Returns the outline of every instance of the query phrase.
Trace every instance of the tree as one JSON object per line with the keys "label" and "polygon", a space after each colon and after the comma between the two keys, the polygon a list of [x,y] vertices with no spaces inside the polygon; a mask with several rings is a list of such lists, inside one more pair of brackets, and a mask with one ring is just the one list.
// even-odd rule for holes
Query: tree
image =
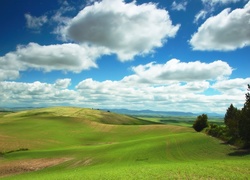
{"label": "tree", "polygon": [[234,107],[232,103],[227,110],[227,111],[224,118],[224,122],[226,125],[228,129],[230,134],[234,137],[238,137],[239,135],[239,123],[240,115],[241,111]]}
{"label": "tree", "polygon": [[207,122],[208,118],[206,114],[201,114],[203,115],[199,115],[195,121],[193,125],[193,128],[198,132],[202,131],[204,128],[208,127],[208,120]]}
{"label": "tree", "polygon": [[[250,145],[250,93],[248,93],[250,92],[246,93],[246,101],[242,110],[240,122],[239,120],[239,134],[241,138],[245,141],[246,141],[246,144]],[[248,83],[248,91],[250,91],[250,86]]]}

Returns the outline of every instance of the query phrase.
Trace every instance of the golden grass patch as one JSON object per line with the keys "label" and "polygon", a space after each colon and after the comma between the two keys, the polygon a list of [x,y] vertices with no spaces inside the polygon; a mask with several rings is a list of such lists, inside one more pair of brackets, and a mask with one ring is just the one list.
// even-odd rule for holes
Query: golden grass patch
{"label": "golden grass patch", "polygon": [[45,159],[39,159],[25,160],[21,160],[3,163],[0,164],[0,177],[10,176],[27,172],[36,171],[49,167],[55,166],[70,160],[72,160],[72,158],[57,158],[49,159],[43,158]]}

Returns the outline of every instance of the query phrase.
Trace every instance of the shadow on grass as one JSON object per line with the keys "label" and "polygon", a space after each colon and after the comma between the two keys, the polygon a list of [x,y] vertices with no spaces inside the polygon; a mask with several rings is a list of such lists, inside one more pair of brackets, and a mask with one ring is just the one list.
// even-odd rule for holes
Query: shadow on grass
{"label": "shadow on grass", "polygon": [[228,154],[230,156],[241,156],[239,157],[244,156],[250,155],[250,149],[239,149],[233,152]]}
{"label": "shadow on grass", "polygon": [[229,156],[236,156],[240,157],[250,155],[250,149],[248,148],[244,148],[239,146],[233,145],[225,141],[223,141],[219,144],[225,145],[229,145],[233,147],[233,148],[231,149],[235,151],[228,153]]}
{"label": "shadow on grass", "polygon": [[14,150],[4,152],[0,152],[0,157],[6,155],[4,154],[8,154],[21,151],[27,151],[30,149],[26,148],[22,148]]}

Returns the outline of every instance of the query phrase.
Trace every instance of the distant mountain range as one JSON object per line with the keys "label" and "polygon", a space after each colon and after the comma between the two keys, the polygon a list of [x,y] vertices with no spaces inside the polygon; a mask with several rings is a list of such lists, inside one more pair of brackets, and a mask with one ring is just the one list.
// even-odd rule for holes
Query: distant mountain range
{"label": "distant mountain range", "polygon": [[[115,113],[128,115],[141,116],[197,116],[201,114],[203,113],[200,113],[185,112],[177,111],[161,111],[143,110],[138,110],[120,109],[102,109],[100,110],[106,111],[110,111]],[[35,108],[40,108],[38,107],[21,107],[5,108],[1,108],[0,106],[0,112],[3,111],[18,111],[34,109]],[[210,117],[223,117],[224,115],[216,113],[205,113],[203,114],[207,114]]]}
{"label": "distant mountain range", "polygon": [[[101,110],[114,112],[116,113],[128,115],[145,116],[197,116],[201,114],[203,113],[197,114],[199,113],[186,112],[176,111],[161,111],[143,110],[137,110],[119,109],[103,109]],[[225,115],[214,113],[205,113],[203,114],[207,114],[210,117],[222,117]]]}
{"label": "distant mountain range", "polygon": [[4,108],[0,107],[0,112],[14,112],[18,111],[29,110],[37,108],[42,108],[40,107],[12,107]]}

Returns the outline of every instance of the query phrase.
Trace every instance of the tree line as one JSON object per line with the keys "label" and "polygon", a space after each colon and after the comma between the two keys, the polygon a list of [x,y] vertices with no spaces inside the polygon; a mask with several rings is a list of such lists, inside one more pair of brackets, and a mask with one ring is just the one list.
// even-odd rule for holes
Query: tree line
{"label": "tree line", "polygon": [[[220,125],[214,124],[208,122],[208,118],[206,114],[201,114],[203,115],[198,116],[193,125],[193,128],[198,132],[202,131],[204,128],[206,133],[210,135],[221,139],[231,144],[248,148],[250,147],[250,93],[248,92],[245,95],[246,100],[242,109],[238,109],[231,104],[228,108],[225,114],[224,119],[224,125]],[[248,83],[248,90],[249,92],[250,90],[250,86]]]}

